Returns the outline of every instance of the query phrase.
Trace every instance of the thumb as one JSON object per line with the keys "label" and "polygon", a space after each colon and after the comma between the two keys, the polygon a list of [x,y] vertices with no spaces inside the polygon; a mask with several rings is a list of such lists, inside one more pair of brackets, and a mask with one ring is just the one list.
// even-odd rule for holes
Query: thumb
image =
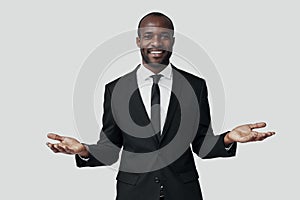
{"label": "thumb", "polygon": [[62,141],[66,138],[64,137],[54,133],[48,133],[47,136],[50,140],[51,139],[56,140],[61,142]]}
{"label": "thumb", "polygon": [[264,122],[256,122],[258,123],[250,124],[249,126],[251,129],[262,128],[266,126],[266,123]]}

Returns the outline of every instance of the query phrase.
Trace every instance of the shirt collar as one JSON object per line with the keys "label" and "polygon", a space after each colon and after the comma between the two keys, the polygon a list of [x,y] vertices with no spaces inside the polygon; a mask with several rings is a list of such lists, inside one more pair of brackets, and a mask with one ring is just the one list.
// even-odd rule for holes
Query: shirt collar
{"label": "shirt collar", "polygon": [[[138,70],[139,70],[139,74],[142,80],[146,80],[150,78],[150,76],[156,74],[154,73],[143,65],[142,63],[141,66]],[[163,75],[164,78],[171,79],[172,77],[172,68],[170,62],[159,74]]]}

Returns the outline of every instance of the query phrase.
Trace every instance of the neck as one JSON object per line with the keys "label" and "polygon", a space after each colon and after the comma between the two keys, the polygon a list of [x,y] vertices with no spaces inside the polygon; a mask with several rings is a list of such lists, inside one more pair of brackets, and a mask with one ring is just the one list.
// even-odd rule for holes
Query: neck
{"label": "neck", "polygon": [[157,74],[159,73],[169,65],[167,64],[160,64],[154,65],[156,66],[150,65],[148,64],[143,61],[143,65],[148,69],[154,73]]}

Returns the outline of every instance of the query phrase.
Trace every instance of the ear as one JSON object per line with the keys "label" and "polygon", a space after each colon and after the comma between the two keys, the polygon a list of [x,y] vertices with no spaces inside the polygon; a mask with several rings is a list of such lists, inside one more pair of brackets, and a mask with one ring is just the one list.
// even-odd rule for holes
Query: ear
{"label": "ear", "polygon": [[175,37],[173,37],[172,46],[173,47],[175,43]]}
{"label": "ear", "polygon": [[139,49],[140,47],[140,38],[138,37],[136,37],[136,44]]}

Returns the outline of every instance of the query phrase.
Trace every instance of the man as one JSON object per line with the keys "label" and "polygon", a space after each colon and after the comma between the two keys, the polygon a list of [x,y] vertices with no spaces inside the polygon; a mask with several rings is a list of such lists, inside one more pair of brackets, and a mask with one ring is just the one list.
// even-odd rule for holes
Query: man
{"label": "man", "polygon": [[77,167],[94,166],[101,166],[113,164],[118,160],[121,148],[123,148],[120,167],[117,177],[117,195],[116,199],[121,200],[180,200],[184,199],[195,200],[202,199],[202,196],[192,152],[202,158],[229,157],[235,155],[237,142],[243,142],[260,141],[276,133],[273,132],[260,133],[252,130],[256,128],[261,128],[267,126],[263,122],[239,126],[218,136],[214,136],[210,124],[210,112],[207,97],[207,88],[204,80],[177,68],[169,62],[175,41],[173,23],[168,17],[161,13],[154,12],[148,14],[141,19],[138,28],[138,35],[136,41],[142,56],[142,63],[131,72],[109,83],[105,87],[103,125],[98,143],[93,145],[85,145],[73,138],[61,136],[53,133],[47,134],[50,139],[59,140],[58,144],[46,143],[56,153],[75,154]]}

